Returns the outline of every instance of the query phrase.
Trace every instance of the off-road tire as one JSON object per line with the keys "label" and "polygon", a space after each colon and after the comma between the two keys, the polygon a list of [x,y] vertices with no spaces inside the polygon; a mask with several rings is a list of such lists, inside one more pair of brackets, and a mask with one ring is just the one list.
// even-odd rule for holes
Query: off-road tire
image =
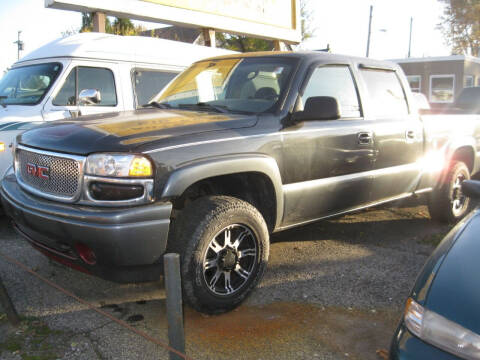
{"label": "off-road tire", "polygon": [[[458,161],[453,161],[441,184],[429,194],[428,201],[428,207],[431,218],[436,221],[447,223],[455,223],[464,217],[472,209],[472,203],[470,199],[461,195],[461,189],[458,188],[459,181],[468,180],[470,179],[470,173],[468,168],[464,162]],[[454,201],[459,197],[459,193],[462,198],[462,207],[455,209]]]}
{"label": "off-road tire", "polygon": [[[192,202],[181,212],[173,222],[167,251],[180,253],[181,265],[182,285],[184,302],[199,312],[210,314],[217,314],[231,310],[240,304],[251,292],[260,281],[266,268],[269,254],[269,232],[264,219],[258,210],[248,203],[237,198],[225,196],[206,196]],[[205,261],[207,252],[211,250],[211,241],[221,230],[235,224],[239,224],[251,230],[251,234],[256,238],[257,248],[257,253],[254,260],[250,260],[252,268],[248,280],[232,295],[225,294],[221,296],[215,294],[207,283],[205,272]]]}

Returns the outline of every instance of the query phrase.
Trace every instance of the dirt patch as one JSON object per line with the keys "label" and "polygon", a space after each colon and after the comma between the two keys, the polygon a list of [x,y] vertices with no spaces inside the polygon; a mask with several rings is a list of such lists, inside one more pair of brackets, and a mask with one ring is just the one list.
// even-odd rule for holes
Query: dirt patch
{"label": "dirt patch", "polygon": [[282,359],[287,354],[294,354],[296,358],[305,358],[320,357],[320,351],[328,350],[333,353],[340,354],[352,359],[379,359],[375,352],[382,348],[388,348],[391,337],[398,320],[398,312],[390,310],[372,310],[368,311],[333,307],[325,307],[308,304],[292,303],[275,303],[265,306],[243,306],[232,312],[218,316],[206,317],[187,309],[186,331],[188,335],[188,341],[199,346],[208,347],[212,353],[232,358],[232,354],[238,354],[238,359],[256,359],[277,357]]}

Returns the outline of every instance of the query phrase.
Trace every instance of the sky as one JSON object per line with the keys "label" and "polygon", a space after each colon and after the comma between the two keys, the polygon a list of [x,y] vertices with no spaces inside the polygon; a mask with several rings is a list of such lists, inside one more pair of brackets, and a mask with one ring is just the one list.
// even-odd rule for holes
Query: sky
{"label": "sky", "polygon": [[[370,57],[381,59],[403,58],[407,56],[410,22],[410,18],[413,17],[412,46],[411,57],[436,56],[450,55],[450,48],[445,45],[441,32],[436,27],[443,12],[443,6],[436,0],[309,0],[308,8],[312,15],[312,27],[316,29],[314,37],[300,45],[304,49],[323,49],[329,44],[333,52],[350,55],[365,56],[366,50],[370,4],[373,6],[373,14]],[[81,23],[81,13],[44,8],[44,0],[0,0],[0,62],[0,74],[17,60],[17,47],[13,42],[17,40],[17,31],[22,30],[21,39],[25,44],[23,55],[61,36],[63,31],[80,29]],[[155,28],[157,24],[141,23],[148,29]]]}

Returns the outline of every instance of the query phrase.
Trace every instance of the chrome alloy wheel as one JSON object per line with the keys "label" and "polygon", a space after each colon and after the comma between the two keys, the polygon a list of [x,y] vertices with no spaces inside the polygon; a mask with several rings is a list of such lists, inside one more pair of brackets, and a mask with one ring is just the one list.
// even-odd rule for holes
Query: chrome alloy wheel
{"label": "chrome alloy wheel", "polygon": [[467,199],[466,197],[462,192],[461,187],[461,183],[465,180],[465,176],[463,174],[459,174],[455,180],[453,187],[452,198],[452,212],[456,215],[462,212],[467,203]]}
{"label": "chrome alloy wheel", "polygon": [[238,224],[233,224],[223,229],[215,235],[210,242],[204,257],[203,264],[203,272],[204,280],[209,290],[214,294],[220,296],[229,296],[234,294],[242,288],[250,278],[254,270],[258,255],[258,241],[254,234],[248,227]]}

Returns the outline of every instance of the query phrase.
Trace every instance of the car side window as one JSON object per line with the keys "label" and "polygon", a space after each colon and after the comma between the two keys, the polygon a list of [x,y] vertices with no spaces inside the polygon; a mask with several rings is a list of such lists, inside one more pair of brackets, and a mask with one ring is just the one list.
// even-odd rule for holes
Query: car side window
{"label": "car side window", "polygon": [[90,106],[117,106],[117,98],[115,86],[114,76],[111,70],[104,68],[86,67],[80,66],[74,68],[67,77],[64,84],[52,102],[53,105],[60,106],[73,106],[78,104],[78,97],[81,91],[87,89],[95,89],[99,90],[101,97],[101,101],[98,103]]}
{"label": "car side window", "polygon": [[132,81],[133,81],[137,108],[146,104],[164,88],[179,72],[173,72],[149,69],[134,69]]}
{"label": "car side window", "polygon": [[392,118],[405,116],[409,112],[404,90],[397,75],[394,71],[382,70],[365,69],[361,70],[361,74],[366,84],[372,106],[371,113],[376,118]]}
{"label": "car side window", "polygon": [[348,66],[323,66],[315,68],[306,86],[303,94],[301,98],[304,105],[309,97],[320,96],[327,96],[337,98],[340,107],[342,118],[360,117],[361,115],[359,100],[353,77]]}

